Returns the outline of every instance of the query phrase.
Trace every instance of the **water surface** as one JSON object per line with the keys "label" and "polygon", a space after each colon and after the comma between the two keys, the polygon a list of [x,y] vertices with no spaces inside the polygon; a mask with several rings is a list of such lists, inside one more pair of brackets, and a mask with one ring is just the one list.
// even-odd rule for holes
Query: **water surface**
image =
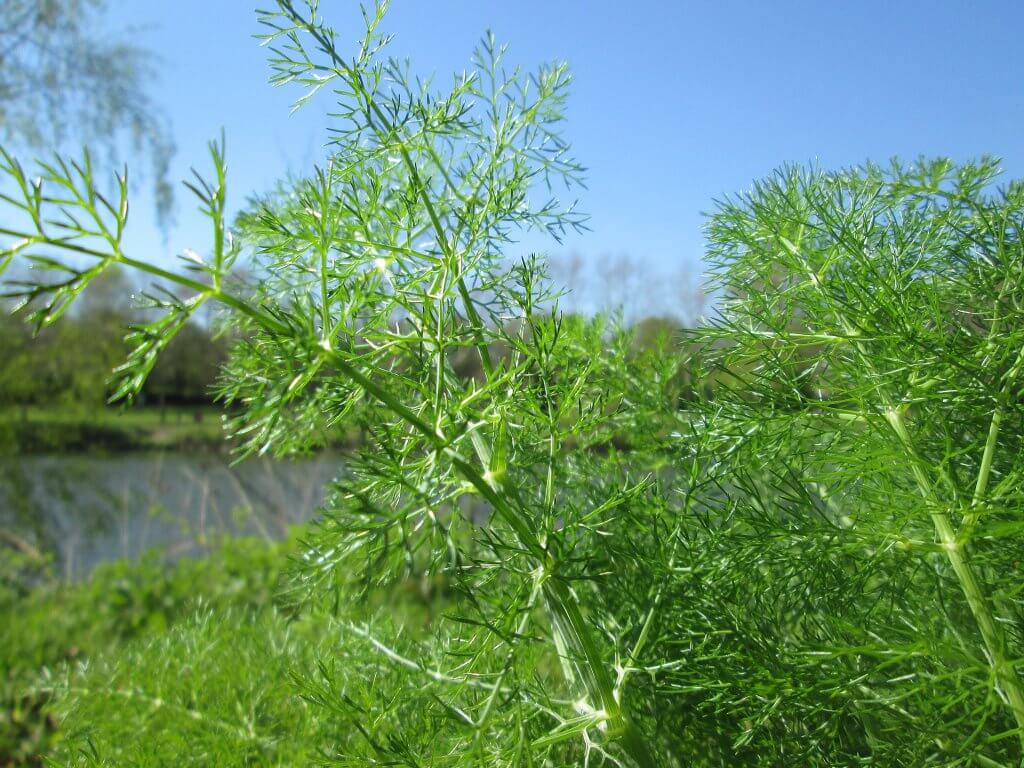
{"label": "water surface", "polygon": [[311,519],[321,501],[325,486],[341,473],[342,459],[334,454],[288,462],[255,458],[232,467],[226,457],[213,454],[147,453],[96,457],[84,455],[40,455],[0,458],[0,525],[34,547],[54,553],[57,572],[69,580],[84,577],[100,562],[120,558],[134,559],[147,550],[160,546],[171,558],[200,554],[222,534],[251,534],[275,540],[284,536],[289,525]]}

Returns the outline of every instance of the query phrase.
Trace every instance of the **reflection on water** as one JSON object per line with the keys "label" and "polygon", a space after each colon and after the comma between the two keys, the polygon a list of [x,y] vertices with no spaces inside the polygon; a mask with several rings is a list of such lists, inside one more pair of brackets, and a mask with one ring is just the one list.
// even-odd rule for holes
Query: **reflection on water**
{"label": "reflection on water", "polygon": [[171,557],[198,554],[220,534],[250,534],[275,539],[283,536],[289,524],[311,519],[322,499],[325,486],[341,472],[341,458],[328,455],[289,463],[257,458],[232,467],[226,458],[213,455],[163,454],[136,454],[112,457],[64,456],[34,456],[0,459],[0,526],[35,548],[53,552],[59,572],[67,579],[81,578],[100,562],[117,558],[133,559],[155,546],[165,548]]}

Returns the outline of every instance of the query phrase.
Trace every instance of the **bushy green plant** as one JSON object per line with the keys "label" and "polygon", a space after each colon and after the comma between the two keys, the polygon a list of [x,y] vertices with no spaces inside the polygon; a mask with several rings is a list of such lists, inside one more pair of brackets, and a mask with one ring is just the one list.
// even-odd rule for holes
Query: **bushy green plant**
{"label": "bushy green plant", "polygon": [[[581,173],[558,132],[569,77],[561,64],[527,77],[502,65],[502,50],[486,37],[470,70],[445,90],[411,77],[406,64],[384,58],[383,4],[365,14],[365,37],[349,54],[316,9],[281,1],[263,16],[275,82],[335,93],[338,102],[331,156],[324,166],[261,200],[230,230],[226,221],[224,145],[213,145],[214,180],[191,183],[214,226],[209,258],[189,254],[189,272],[176,273],[124,253],[128,182],[120,175],[115,197],[103,196],[88,161],[43,163],[38,181],[7,155],[3,168],[21,196],[4,198],[23,221],[0,229],[17,240],[4,256],[29,259],[45,277],[19,287],[40,325],[51,324],[106,267],[125,265],[192,294],[152,293],[160,317],[133,328],[135,350],[120,371],[119,397],[137,393],[163,348],[204,302],[215,301],[238,336],[218,386],[244,454],[305,452],[338,424],[358,422],[367,440],[332,493],[295,569],[291,592],[332,640],[295,662],[295,686],[328,723],[351,734],[324,758],[341,764],[462,765],[1011,765],[1020,760],[1019,455],[1021,188],[989,194],[994,166],[933,164],[828,174],[788,171],[721,205],[709,225],[718,317],[688,342],[716,381],[710,393],[695,380],[680,411],[680,358],[636,353],[633,343],[605,325],[561,316],[538,257],[510,263],[504,252],[524,227],[560,235],[584,220],[552,199],[545,183],[577,182]],[[369,608],[412,577],[442,597],[419,628]],[[124,732],[85,707],[110,760],[152,761],[157,750],[117,751]],[[228,700],[194,698],[196,721],[223,722]],[[248,250],[256,263],[249,283],[233,278],[231,267]],[[116,659],[99,677],[131,685]],[[480,368],[465,376],[452,363],[469,352]],[[192,641],[182,635],[160,654],[170,660]],[[197,638],[222,649],[200,621]]]}
{"label": "bushy green plant", "polygon": [[[509,267],[500,250],[524,226],[558,235],[583,223],[580,215],[539,193],[545,183],[578,181],[580,171],[557,132],[569,77],[562,64],[528,75],[505,71],[502,49],[486,37],[469,71],[444,92],[410,77],[404,64],[381,58],[383,3],[366,15],[366,35],[352,57],[336,47],[336,33],[319,19],[315,4],[301,11],[285,0],[263,17],[277,83],[299,82],[313,92],[331,88],[339,98],[332,159],[281,199],[267,200],[240,232],[255,245],[260,279],[248,289],[231,287],[229,272],[243,247],[226,226],[223,147],[213,146],[215,179],[191,184],[214,225],[211,258],[195,258],[190,278],[128,256],[120,247],[128,210],[126,177],[120,174],[113,199],[100,192],[89,161],[44,163],[35,182],[7,155],[4,170],[23,195],[6,200],[25,215],[26,231],[5,225],[4,233],[19,238],[6,257],[22,253],[39,271],[59,276],[22,287],[38,326],[54,322],[98,274],[118,263],[194,291],[184,300],[167,291],[150,297],[163,316],[134,329],[135,351],[120,373],[119,397],[136,393],[172,336],[207,299],[220,302],[243,335],[225,369],[220,393],[226,402],[245,406],[233,427],[251,451],[303,451],[319,429],[358,411],[370,441],[330,503],[303,574],[315,596],[397,581],[410,568],[444,572],[461,598],[459,614],[446,619],[445,690],[418,699],[430,717],[461,716],[464,727],[450,732],[451,760],[517,762],[585,751],[618,753],[644,766],[655,761],[622,696],[613,654],[627,651],[643,620],[643,606],[620,628],[586,595],[595,591],[593,561],[581,556],[611,512],[637,511],[647,485],[620,472],[596,471],[587,455],[567,461],[560,448],[569,437],[583,444],[607,428],[609,409],[599,335],[562,325],[536,259]],[[451,371],[450,352],[468,346],[480,355],[484,379],[460,379]],[[381,742],[368,729],[366,739],[388,761],[409,749],[398,739]],[[38,251],[43,245],[93,259],[85,268]],[[489,359],[494,341],[512,350],[508,360]],[[542,669],[532,662],[539,647],[551,661]],[[377,407],[355,409],[366,398]]]}
{"label": "bushy green plant", "polygon": [[287,682],[292,668],[316,664],[317,636],[308,623],[289,622],[270,609],[254,615],[234,610],[201,609],[197,615],[144,642],[133,643],[115,653],[103,653],[86,665],[72,666],[40,682],[51,687],[62,697],[58,705],[63,739],[57,755],[64,765],[82,766],[251,765],[284,766],[317,764],[322,752],[352,740],[346,728],[292,694]]}
{"label": "bushy green plant", "polygon": [[1024,736],[1024,685],[1019,667],[1022,654],[1021,503],[1023,413],[1019,373],[1024,359],[1024,242],[1024,189],[1018,182],[994,191],[998,165],[987,160],[958,166],[944,160],[828,173],[791,168],[758,183],[748,194],[722,202],[709,223],[709,254],[721,313],[696,336],[708,347],[704,361],[730,378],[696,414],[691,437],[700,457],[698,506],[709,530],[686,557],[701,590],[675,603],[679,625],[712,640],[704,668],[681,667],[672,673],[678,686],[693,685],[695,710],[742,734],[733,745],[772,764],[1018,765]]}

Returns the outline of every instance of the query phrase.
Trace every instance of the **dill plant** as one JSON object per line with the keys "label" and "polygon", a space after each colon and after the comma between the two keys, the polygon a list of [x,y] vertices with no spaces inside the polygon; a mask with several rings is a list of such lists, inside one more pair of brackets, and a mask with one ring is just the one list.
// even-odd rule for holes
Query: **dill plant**
{"label": "dill plant", "polygon": [[[124,173],[108,196],[88,160],[43,162],[35,179],[7,154],[3,262],[24,258],[39,277],[13,285],[39,326],[54,322],[102,270],[121,264],[155,279],[150,316],[130,331],[136,349],[118,374],[118,398],[136,393],[171,338],[205,302],[216,302],[236,341],[217,387],[242,454],[307,452],[339,425],[359,425],[367,439],[334,486],[295,566],[289,594],[317,630],[315,653],[281,642],[297,690],[318,715],[302,727],[327,736],[321,759],[346,765],[1018,765],[1021,759],[1020,442],[1022,187],[992,193],[996,164],[925,163],[833,173],[789,169],[720,204],[708,223],[712,286],[720,311],[680,349],[637,355],[628,337],[602,323],[561,315],[539,257],[512,262],[505,253],[523,228],[560,235],[586,222],[547,185],[580,183],[583,172],[559,134],[569,76],[561,64],[527,75],[503,65],[503,49],[485,37],[470,69],[444,88],[414,77],[406,63],[387,58],[383,3],[364,12],[364,37],[349,51],[312,5],[281,1],[261,15],[275,84],[301,86],[300,104],[330,93],[337,103],[327,163],[257,200],[229,227],[223,142],[211,146],[214,175],[189,182],[213,226],[211,250],[170,271],[122,251],[129,193]],[[161,707],[158,727],[196,734],[224,761],[237,751],[200,723],[250,741],[263,760],[275,753],[256,685],[240,684],[247,715],[235,722],[229,697],[183,693],[170,663],[152,682],[183,706]],[[122,760],[159,764],[159,749],[124,751],[124,729],[102,724],[103,700],[69,693],[94,723],[83,764]],[[217,627],[201,618],[194,627],[130,658],[163,660],[209,648],[229,659]],[[413,578],[435,599],[425,621],[378,609]],[[127,667],[114,660],[94,678],[124,681]],[[266,650],[246,628],[246,665]],[[251,265],[248,281],[232,270],[243,254]]]}
{"label": "dill plant", "polygon": [[767,764],[1020,765],[1024,735],[1021,576],[1022,403],[1021,398],[1024,189],[1018,182],[996,189],[998,165],[989,159],[962,165],[939,160],[835,172],[787,168],[720,204],[708,223],[709,259],[720,313],[692,337],[716,383],[715,395],[691,410],[689,453],[699,458],[697,515],[709,524],[689,556],[702,596],[677,604],[677,623],[702,636],[713,660],[702,667],[673,670],[675,686],[700,688],[695,705],[734,734],[728,748]]}
{"label": "dill plant", "polygon": [[[7,153],[2,168],[16,193],[2,198],[18,222],[5,220],[0,232],[16,240],[2,255],[27,261],[38,276],[12,284],[39,327],[54,323],[96,276],[118,264],[160,281],[148,295],[151,318],[131,328],[134,351],[117,373],[116,399],[135,395],[163,349],[203,304],[216,301],[238,338],[218,388],[223,402],[240,407],[228,428],[241,442],[241,454],[305,452],[330,425],[358,420],[368,440],[335,489],[298,575],[300,593],[327,606],[325,616],[343,637],[344,679],[334,679],[332,661],[297,677],[305,696],[355,727],[364,739],[336,756],[342,762],[431,760],[478,765],[612,760],[646,767],[658,763],[627,694],[621,659],[640,653],[650,612],[638,603],[627,617],[607,613],[597,586],[609,561],[590,557],[612,520],[640,519],[650,483],[586,450],[625,427],[621,398],[609,397],[622,372],[602,355],[606,338],[600,327],[559,316],[539,259],[510,264],[501,251],[525,227],[559,236],[583,225],[584,218],[546,192],[555,184],[578,185],[582,172],[558,133],[570,74],[560,63],[529,74],[505,68],[502,49],[487,36],[474,56],[472,68],[443,90],[411,76],[406,63],[383,57],[388,39],[378,31],[387,4],[364,11],[365,33],[354,52],[342,50],[313,2],[300,8],[284,0],[261,16],[275,84],[297,83],[305,89],[299,105],[321,90],[335,94],[337,105],[329,161],[311,175],[256,203],[232,231],[226,219],[224,143],[210,145],[214,175],[187,183],[212,223],[212,246],[206,258],[189,252],[184,271],[167,270],[126,253],[121,244],[128,216],[127,173],[118,174],[113,194],[105,194],[88,158],[42,162],[34,179]],[[431,641],[403,655],[401,627],[346,620],[345,603],[393,585],[409,573],[435,574],[451,593],[451,610],[438,622]],[[231,269],[245,249],[252,248],[257,280],[239,283]],[[458,376],[451,359],[467,349],[480,360],[478,375]],[[389,690],[381,664],[403,673]]]}

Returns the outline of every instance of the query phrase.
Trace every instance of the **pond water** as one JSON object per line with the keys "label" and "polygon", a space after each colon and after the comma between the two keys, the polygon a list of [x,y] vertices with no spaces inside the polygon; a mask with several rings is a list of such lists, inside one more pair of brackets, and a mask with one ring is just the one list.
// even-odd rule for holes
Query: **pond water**
{"label": "pond water", "polygon": [[254,458],[232,467],[228,458],[212,454],[148,453],[101,457],[41,455],[0,459],[0,528],[15,535],[20,542],[54,554],[57,573],[70,580],[84,577],[100,562],[120,558],[134,559],[149,549],[160,546],[171,558],[200,554],[221,534],[246,534],[281,539],[290,525],[313,518],[327,485],[342,472],[342,458],[331,454],[290,462]]}

